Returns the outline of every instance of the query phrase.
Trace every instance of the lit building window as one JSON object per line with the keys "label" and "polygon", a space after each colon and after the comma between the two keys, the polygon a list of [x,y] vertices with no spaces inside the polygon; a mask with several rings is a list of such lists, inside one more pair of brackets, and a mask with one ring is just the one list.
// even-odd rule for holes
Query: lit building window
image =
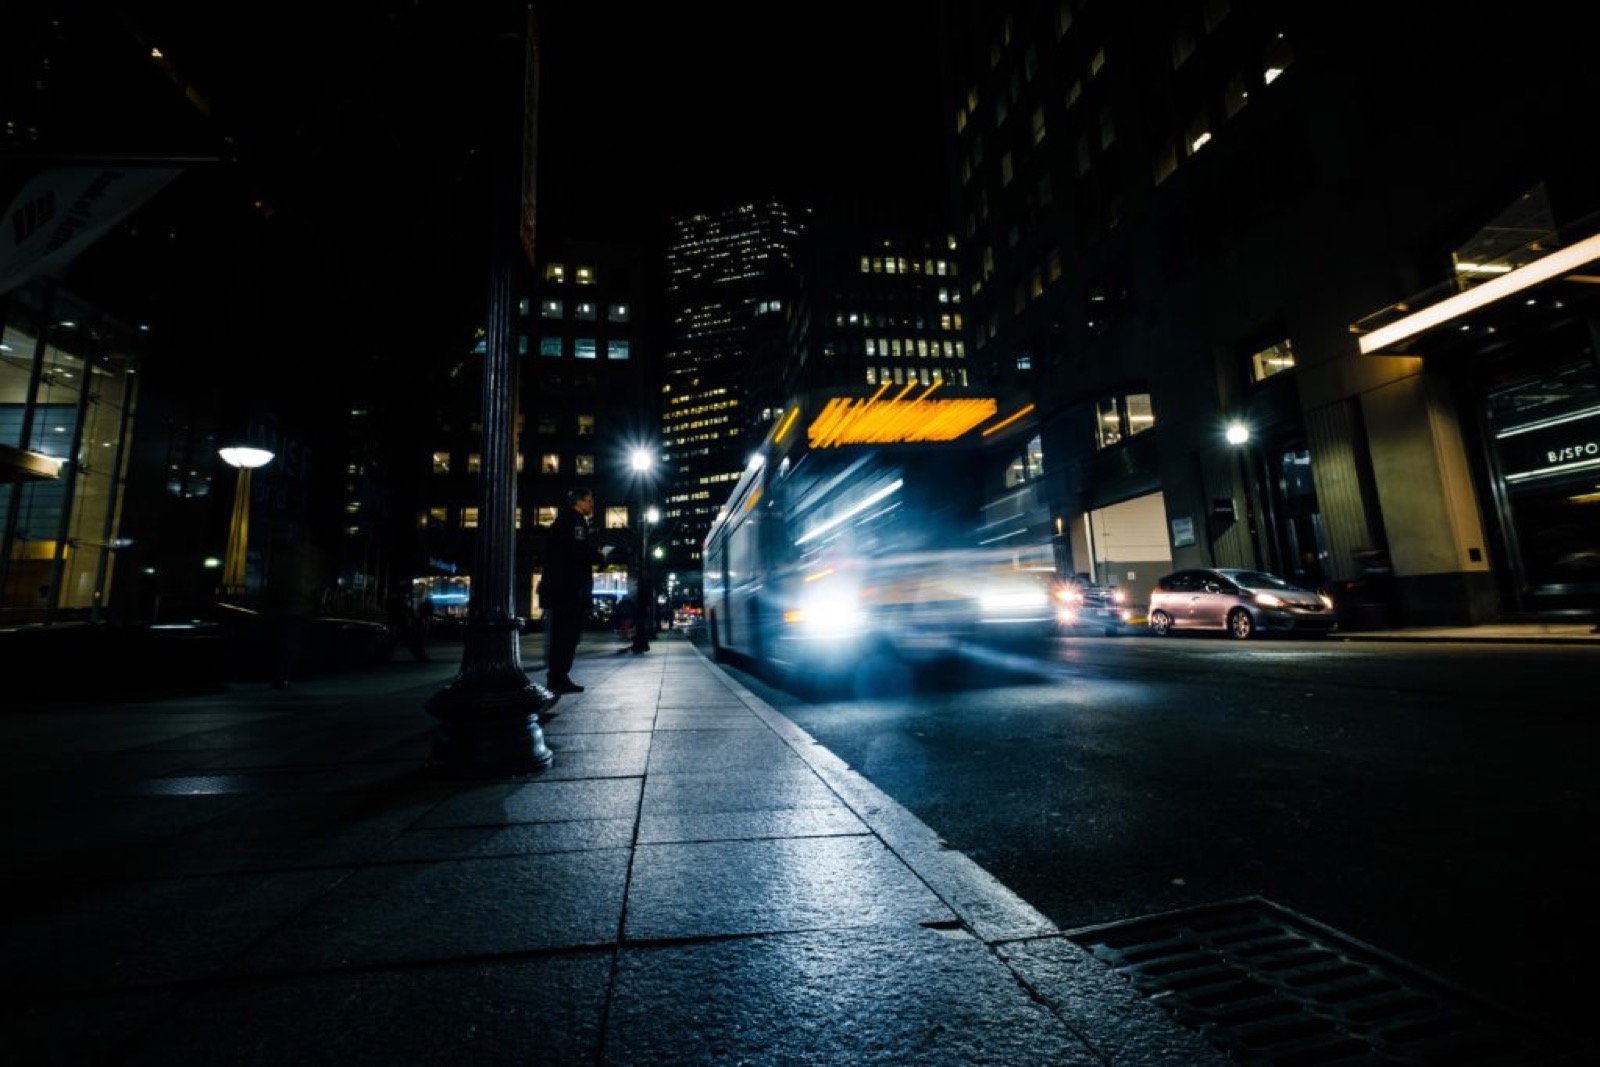
{"label": "lit building window", "polygon": [[558,453],[545,453],[541,455],[540,466],[540,473],[547,475],[559,474],[560,470],[560,457]]}
{"label": "lit building window", "polygon": [[575,307],[575,317],[580,320],[593,321],[597,318],[597,306],[594,302],[579,302]]}
{"label": "lit building window", "polygon": [[544,276],[545,280],[560,283],[565,281],[565,268],[563,264],[557,263],[549,263],[545,265]]}
{"label": "lit building window", "polygon": [[1125,412],[1128,424],[1128,432],[1131,437],[1154,428],[1154,418],[1150,395],[1143,392],[1124,396]]}
{"label": "lit building window", "polygon": [[593,455],[579,454],[575,456],[574,469],[574,474],[589,476],[594,474],[595,467]]}
{"label": "lit building window", "polygon": [[1269,85],[1274,81],[1291,65],[1293,58],[1292,50],[1286,37],[1280,33],[1267,48],[1264,58],[1263,69],[1263,83]]}
{"label": "lit building window", "polygon": [[596,283],[596,276],[593,268],[588,266],[577,266],[575,273],[575,280],[578,285],[591,285]]}
{"label": "lit building window", "polygon": [[1294,369],[1295,361],[1290,340],[1286,338],[1251,354],[1251,367],[1252,381],[1260,382],[1276,374]]}
{"label": "lit building window", "polygon": [[1124,436],[1122,426],[1120,407],[1117,397],[1104,397],[1097,404],[1096,420],[1097,428],[1097,447],[1104,448],[1120,443]]}
{"label": "lit building window", "polygon": [[448,474],[450,470],[450,452],[432,452],[432,473],[437,474]]}
{"label": "lit building window", "polygon": [[612,322],[625,323],[631,321],[631,313],[630,306],[625,303],[615,303],[608,306],[607,319]]}
{"label": "lit building window", "polygon": [[579,414],[577,417],[577,434],[580,436],[586,436],[593,435],[595,431],[595,417],[591,414]]}
{"label": "lit building window", "polygon": [[604,521],[606,529],[626,529],[629,525],[628,507],[608,506],[605,510],[605,516]]}
{"label": "lit building window", "polygon": [[563,338],[556,336],[546,336],[540,338],[540,353],[541,357],[560,358],[563,353]]}
{"label": "lit building window", "polygon": [[597,341],[593,338],[575,338],[574,343],[574,355],[576,359],[585,360],[592,360],[597,358]]}
{"label": "lit building window", "polygon": [[557,299],[546,299],[541,302],[541,317],[548,319],[562,319],[564,312],[564,301]]}
{"label": "lit building window", "polygon": [[461,526],[465,529],[474,529],[478,527],[479,523],[479,508],[474,506],[463,507],[461,514]]}
{"label": "lit building window", "polygon": [[614,360],[628,360],[630,356],[630,341],[622,339],[614,339],[607,342],[607,357]]}
{"label": "lit building window", "polygon": [[539,526],[543,527],[547,527],[553,524],[557,517],[558,513],[557,507],[550,505],[541,505],[536,508],[536,521]]}
{"label": "lit building window", "polygon": [[1117,396],[1102,397],[1097,404],[1096,412],[1097,434],[1097,447],[1106,448],[1119,443],[1128,437],[1136,435],[1153,428],[1155,421],[1149,393],[1134,393]]}
{"label": "lit building window", "polygon": [[477,474],[481,472],[481,454],[477,453],[469,453],[467,461],[467,470],[469,474]]}
{"label": "lit building window", "polygon": [[443,507],[430,507],[425,514],[423,525],[427,527],[443,527],[448,520],[447,509]]}

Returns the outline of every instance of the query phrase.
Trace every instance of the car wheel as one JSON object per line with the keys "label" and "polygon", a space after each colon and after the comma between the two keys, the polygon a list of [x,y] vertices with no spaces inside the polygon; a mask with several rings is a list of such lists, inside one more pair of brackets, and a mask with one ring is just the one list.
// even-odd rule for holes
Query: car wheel
{"label": "car wheel", "polygon": [[1172,619],[1168,614],[1162,611],[1156,611],[1151,614],[1148,621],[1148,625],[1152,633],[1158,636],[1166,636],[1172,631]]}
{"label": "car wheel", "polygon": [[1228,615],[1228,630],[1233,637],[1240,640],[1248,639],[1254,634],[1256,627],[1253,619],[1249,612],[1243,609],[1236,609]]}

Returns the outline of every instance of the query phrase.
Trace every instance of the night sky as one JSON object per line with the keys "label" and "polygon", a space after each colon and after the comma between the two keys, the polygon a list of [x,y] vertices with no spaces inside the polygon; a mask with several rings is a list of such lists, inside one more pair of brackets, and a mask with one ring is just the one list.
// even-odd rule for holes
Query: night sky
{"label": "night sky", "polygon": [[947,222],[934,5],[892,0],[852,4],[832,2],[759,9],[759,15],[729,21],[728,13],[758,11],[721,5],[551,4],[542,18],[541,212],[548,226],[564,219],[612,230],[650,225],[670,212],[714,205],[724,198],[773,193],[807,196],[855,191],[906,205],[938,227]]}
{"label": "night sky", "polygon": [[[539,169],[542,227],[609,239],[648,239],[669,213],[717,206],[728,198],[778,193],[806,197],[857,192],[943,227],[947,222],[936,9],[928,0],[817,1],[803,5],[628,4],[590,0],[539,0],[542,47]],[[47,0],[76,12],[68,70],[58,65],[55,94],[71,111],[46,123],[74,151],[224,153],[276,175],[295,165],[321,167],[329,184],[364,185],[374,206],[393,188],[393,211],[406,211],[411,189],[447,184],[469,151],[491,60],[486,28],[497,0],[431,0],[410,6],[390,0],[280,0],[272,5],[194,4],[161,0],[127,0],[126,14],[208,98],[213,109],[204,123],[136,44],[113,7],[90,0]],[[86,33],[97,28],[105,39],[88,50]],[[390,156],[407,161],[398,173]]]}

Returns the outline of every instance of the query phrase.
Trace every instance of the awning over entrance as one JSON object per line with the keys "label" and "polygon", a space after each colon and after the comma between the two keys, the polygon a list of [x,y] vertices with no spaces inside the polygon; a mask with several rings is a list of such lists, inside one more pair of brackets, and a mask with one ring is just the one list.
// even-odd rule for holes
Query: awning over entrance
{"label": "awning over entrance", "polygon": [[1363,355],[1430,356],[1444,352],[1489,351],[1520,337],[1526,338],[1573,320],[1600,299],[1600,213],[1559,226],[1542,182],[1514,201],[1451,255],[1453,271],[1447,280],[1412,297],[1368,315],[1349,326]]}
{"label": "awning over entrance", "polygon": [[1514,335],[1534,320],[1548,320],[1553,312],[1571,311],[1600,297],[1600,233],[1572,245],[1556,249],[1522,266],[1512,267],[1465,288],[1450,282],[1368,316],[1351,326],[1364,355],[1418,355],[1439,344],[1441,334],[1448,335],[1451,341],[1485,341],[1499,335]]}

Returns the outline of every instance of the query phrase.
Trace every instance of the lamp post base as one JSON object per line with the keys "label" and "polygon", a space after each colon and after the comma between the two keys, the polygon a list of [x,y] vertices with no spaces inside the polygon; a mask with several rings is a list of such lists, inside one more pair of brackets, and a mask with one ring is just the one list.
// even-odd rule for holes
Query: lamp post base
{"label": "lamp post base", "polygon": [[498,692],[446,689],[430,699],[425,709],[441,723],[428,766],[442,776],[458,778],[493,778],[523,775],[545,770],[553,761],[553,754],[546,744],[539,720],[560,698],[543,687],[529,681],[523,688]]}

